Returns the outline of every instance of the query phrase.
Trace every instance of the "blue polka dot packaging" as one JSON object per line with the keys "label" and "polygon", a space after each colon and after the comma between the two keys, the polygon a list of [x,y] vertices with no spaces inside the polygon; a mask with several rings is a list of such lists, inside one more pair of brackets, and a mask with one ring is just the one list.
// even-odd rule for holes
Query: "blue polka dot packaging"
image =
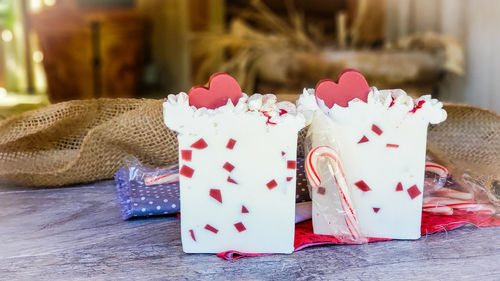
{"label": "blue polka dot packaging", "polygon": [[178,173],[179,171],[177,166],[172,166],[164,168],[154,168],[141,165],[138,160],[131,160],[126,163],[125,167],[118,170],[115,174],[115,180],[117,191],[118,200],[121,210],[122,218],[125,220],[138,217],[142,217],[174,214],[178,213],[180,208],[179,197],[179,178]]}
{"label": "blue polka dot packaging", "polygon": [[[163,215],[169,215],[178,213],[180,209],[179,196],[178,166],[173,166],[165,168],[155,168],[144,166],[137,160],[131,160],[126,163],[126,165],[115,173],[115,181],[117,190],[118,200],[121,209],[122,219],[127,220],[133,218]],[[304,158],[297,158],[296,183],[296,202],[301,203],[311,201],[309,195],[308,184],[304,169]]]}

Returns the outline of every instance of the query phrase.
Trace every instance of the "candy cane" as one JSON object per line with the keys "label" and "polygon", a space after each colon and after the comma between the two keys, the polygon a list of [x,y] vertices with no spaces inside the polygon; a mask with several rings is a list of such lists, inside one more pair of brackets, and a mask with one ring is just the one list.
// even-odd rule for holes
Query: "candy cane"
{"label": "candy cane", "polygon": [[453,215],[453,208],[444,206],[437,206],[439,207],[428,208],[424,208],[423,211],[426,212],[435,214],[440,215]]}
{"label": "candy cane", "polygon": [[166,174],[158,176],[153,176],[147,177],[144,179],[145,185],[154,185],[166,183],[170,183],[175,182],[179,180],[179,174],[177,173],[170,173]]}
{"label": "candy cane", "polygon": [[459,191],[448,188],[445,188],[443,187],[439,189],[435,191],[434,190],[434,194],[440,196],[445,196],[451,198],[465,200],[472,200],[474,196],[472,193],[464,192]]}
{"label": "candy cane", "polygon": [[[488,214],[495,214],[496,210],[494,206],[490,204],[483,204],[468,200],[460,200],[451,198],[441,197],[430,197],[424,199],[423,206],[423,211],[439,213],[444,208],[448,208],[464,210],[470,212],[474,212]],[[449,215],[453,214],[452,211]]]}
{"label": "candy cane", "polygon": [[308,178],[314,187],[319,187],[321,183],[321,180],[315,168],[320,157],[326,157],[333,161],[333,172],[334,178],[337,184],[338,190],[341,197],[341,203],[344,213],[344,218],[353,239],[354,240],[358,240],[361,236],[358,228],[358,224],[349,193],[349,190],[345,176],[336,150],[328,146],[318,146],[308,153],[305,167]]}
{"label": "candy cane", "polygon": [[448,177],[449,173],[447,169],[443,166],[432,162],[426,162],[425,169],[426,171],[435,173],[441,177],[445,178]]}

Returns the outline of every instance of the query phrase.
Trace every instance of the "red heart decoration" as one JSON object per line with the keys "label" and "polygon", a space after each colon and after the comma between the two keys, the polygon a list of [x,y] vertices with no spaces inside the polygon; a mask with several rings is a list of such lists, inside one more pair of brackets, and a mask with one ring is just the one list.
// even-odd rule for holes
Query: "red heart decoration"
{"label": "red heart decoration", "polygon": [[242,95],[242,91],[237,81],[231,76],[225,73],[215,73],[209,78],[209,87],[201,86],[195,86],[190,89],[188,93],[189,99],[189,104],[198,108],[204,107],[210,109],[214,109],[227,104],[229,98],[235,106]]}
{"label": "red heart decoration", "polygon": [[319,99],[323,100],[326,106],[330,109],[335,104],[344,107],[348,107],[348,102],[356,98],[366,102],[368,94],[371,90],[362,74],[355,70],[345,70],[339,75],[337,83],[329,79],[323,79],[316,84],[315,95],[318,103]]}

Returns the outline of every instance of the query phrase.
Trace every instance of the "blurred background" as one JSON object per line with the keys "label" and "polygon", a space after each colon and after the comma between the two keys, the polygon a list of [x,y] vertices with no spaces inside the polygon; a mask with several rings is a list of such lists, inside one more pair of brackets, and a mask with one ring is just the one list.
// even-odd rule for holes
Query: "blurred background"
{"label": "blurred background", "polygon": [[430,93],[442,100],[473,104],[500,112],[500,30],[500,0],[313,0],[305,1],[253,0],[0,0],[0,119],[30,109],[61,101],[104,97],[162,98],[168,94],[188,90],[193,84],[204,84],[213,72],[224,71],[236,77],[245,92],[276,93],[284,99],[292,99],[306,87],[312,87],[322,78],[335,78],[344,68],[356,68],[366,76],[370,84],[379,88],[402,88],[416,96]]}

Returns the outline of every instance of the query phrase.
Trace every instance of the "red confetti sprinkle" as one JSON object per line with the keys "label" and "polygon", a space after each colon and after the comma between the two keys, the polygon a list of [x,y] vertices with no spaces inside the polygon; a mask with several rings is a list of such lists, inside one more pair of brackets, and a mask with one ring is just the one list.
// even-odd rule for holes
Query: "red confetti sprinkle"
{"label": "red confetti sprinkle", "polygon": [[386,147],[393,148],[397,148],[400,146],[397,144],[392,144],[388,143],[387,145],[386,143]]}
{"label": "red confetti sprinkle", "polygon": [[394,99],[395,98],[391,96],[391,100],[392,99],[390,104],[389,107],[391,107],[395,104]]}
{"label": "red confetti sprinkle", "polygon": [[218,233],[218,229],[217,229],[212,226],[208,224],[206,224],[205,229],[210,231],[216,234]]}
{"label": "red confetti sprinkle", "polygon": [[396,187],[395,191],[403,191],[403,186],[401,182],[399,182]]}
{"label": "red confetti sprinkle", "polygon": [[227,181],[234,184],[237,184],[237,182],[229,176],[228,175]]}
{"label": "red confetti sprinkle", "polygon": [[248,209],[243,205],[242,204],[241,213],[249,213]]}
{"label": "red confetti sprinkle", "polygon": [[275,125],[278,123],[272,122],[269,120],[272,118],[270,114],[266,111],[263,111],[262,114],[267,117],[267,118],[266,124]]}
{"label": "red confetti sprinkle", "polygon": [[289,160],[287,162],[287,168],[290,169],[296,169],[296,162],[297,161]]}
{"label": "red confetti sprinkle", "polygon": [[274,180],[269,181],[266,185],[268,188],[270,190],[276,187],[277,186],[277,182],[273,179]]}
{"label": "red confetti sprinkle", "polygon": [[190,150],[181,150],[181,159],[185,161],[191,161],[192,157],[192,151]]}
{"label": "red confetti sprinkle", "polygon": [[281,155],[284,156],[285,154],[284,150],[283,152],[282,150]]}
{"label": "red confetti sprinkle", "polygon": [[194,241],[196,241],[195,234],[194,236],[194,232],[191,228],[191,230],[189,230],[191,237]]}
{"label": "red confetti sprinkle", "polygon": [[361,191],[366,192],[371,190],[371,188],[362,180],[355,183],[355,184]]}
{"label": "red confetti sprinkle", "polygon": [[421,192],[417,186],[415,185],[414,185],[410,187],[407,191],[411,199],[413,199],[420,195],[421,193]]}
{"label": "red confetti sprinkle", "polygon": [[236,140],[235,140],[231,138],[231,140],[230,138],[226,146],[227,149],[233,149],[236,143]]}
{"label": "red confetti sprinkle", "polygon": [[208,146],[206,142],[205,142],[203,138],[201,138],[190,146],[193,148],[199,149],[203,149],[207,147]]}
{"label": "red confetti sprinkle", "polygon": [[358,142],[358,144],[366,142],[370,141],[369,140],[366,136],[363,136]]}
{"label": "red confetti sprinkle", "polygon": [[234,224],[235,227],[238,231],[239,232],[245,231],[246,229],[242,222],[239,222]]}
{"label": "red confetti sprinkle", "polygon": [[378,213],[380,209],[381,208],[375,207],[373,207],[373,211],[376,213]]}
{"label": "red confetti sprinkle", "polygon": [[184,176],[188,178],[190,178],[192,177],[194,173],[194,169],[193,169],[186,165],[181,166],[180,175]]}
{"label": "red confetti sprinkle", "polygon": [[222,199],[221,192],[219,189],[210,189],[209,194],[210,196],[221,203],[222,203]]}
{"label": "red confetti sprinkle", "polygon": [[317,193],[321,195],[324,195],[326,191],[326,189],[325,188],[320,186],[321,187],[318,187]]}
{"label": "red confetti sprinkle", "polygon": [[287,110],[282,109],[281,108],[279,114],[280,116],[289,112],[285,111]]}
{"label": "red confetti sprinkle", "polygon": [[379,127],[374,124],[373,124],[371,129],[373,129],[371,130],[377,134],[377,135],[381,135],[383,132]]}
{"label": "red confetti sprinkle", "polygon": [[413,109],[409,112],[414,113],[416,112],[416,111],[422,107],[425,102],[425,100],[422,100],[418,101],[417,105],[415,105]]}
{"label": "red confetti sprinkle", "polygon": [[287,182],[289,182],[294,178],[292,177],[288,177],[286,178]]}
{"label": "red confetti sprinkle", "polygon": [[234,169],[234,166],[228,162],[226,162],[223,166],[224,169],[230,172]]}

